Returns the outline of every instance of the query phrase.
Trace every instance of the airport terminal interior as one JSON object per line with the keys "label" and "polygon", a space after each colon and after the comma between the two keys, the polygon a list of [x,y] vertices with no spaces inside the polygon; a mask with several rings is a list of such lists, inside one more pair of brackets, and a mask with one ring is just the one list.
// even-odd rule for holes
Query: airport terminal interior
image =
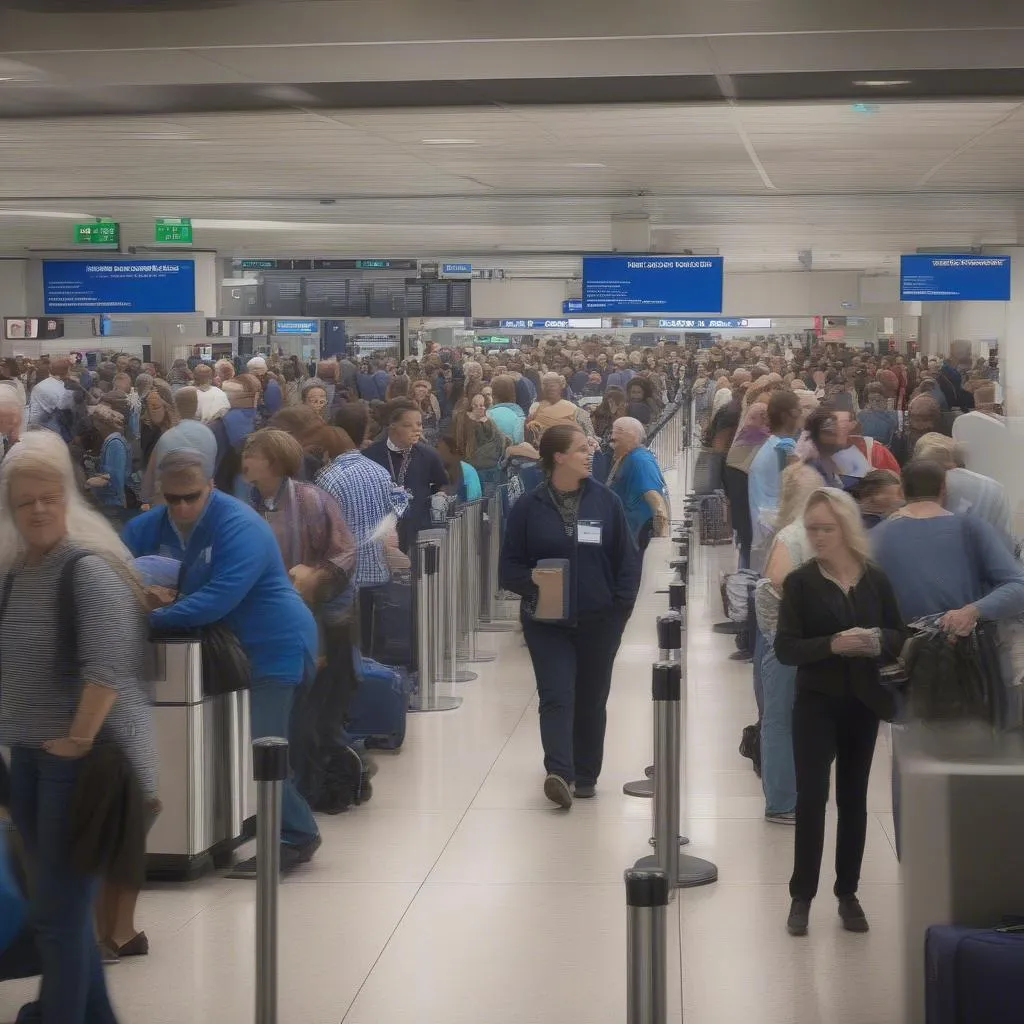
{"label": "airport terminal interior", "polygon": [[[437,373],[437,388],[481,363],[490,382],[507,373],[581,370],[594,388],[565,394],[597,417],[611,372],[651,365],[671,386],[636,436],[662,474],[668,521],[659,531],[657,509],[639,591],[613,666],[603,764],[593,800],[579,779],[571,810],[551,802],[538,726],[541,702],[517,596],[499,583],[503,530],[518,494],[544,477],[485,477],[472,508],[416,541],[406,634],[420,673],[398,749],[371,750],[365,802],[317,818],[322,847],[274,886],[227,875],[257,851],[247,693],[205,699],[189,642],[181,694],[156,700],[159,794],[165,808],[148,835],[151,871],[134,915],[148,954],[111,957],[103,970],[117,1020],[123,1024],[1004,1024],[1024,1020],[1024,948],[1005,949],[1016,983],[991,1005],[1016,1007],[1014,1016],[973,1016],[952,967],[925,967],[925,928],[951,925],[993,930],[1024,920],[1024,885],[1001,853],[1024,837],[1022,722],[1005,722],[997,754],[974,749],[952,768],[938,756],[905,762],[902,842],[893,812],[893,729],[882,721],[867,786],[866,837],[858,892],[871,931],[845,930],[831,895],[839,811],[833,793],[827,807],[820,893],[806,935],[789,935],[794,808],[769,808],[747,734],[761,719],[753,682],[764,652],[754,638],[753,571],[733,501],[731,519],[711,522],[723,493],[703,485],[721,396],[739,402],[754,375],[825,405],[860,373],[904,375],[910,367],[933,384],[948,366],[974,395],[943,401],[958,467],[997,484],[1013,540],[1024,536],[1024,16],[1015,4],[860,0],[858,4],[650,0],[630,5],[560,0],[0,0],[0,376],[31,384],[39,367],[69,361],[80,376],[127,369],[168,377],[170,396],[204,372],[259,373],[297,367],[299,394],[346,360],[360,380]],[[673,801],[627,795],[660,750],[657,714],[681,714],[679,853],[714,865],[706,884],[672,889],[666,909],[628,907],[624,871],[653,855],[655,866],[675,865],[655,841]],[[667,660],[657,621],[674,611],[681,620],[682,701],[652,701],[652,667]],[[893,415],[892,446],[918,436],[909,392],[860,382],[858,411]],[[0,973],[0,1022],[80,1023],[18,1012],[37,997],[39,970],[17,978]],[[729,609],[723,580],[752,571],[750,609]],[[261,899],[276,900],[276,956],[269,955]],[[161,653],[159,686],[169,685],[178,654]],[[986,993],[1008,983],[991,963]],[[201,711],[204,699],[225,700],[223,713]]]}

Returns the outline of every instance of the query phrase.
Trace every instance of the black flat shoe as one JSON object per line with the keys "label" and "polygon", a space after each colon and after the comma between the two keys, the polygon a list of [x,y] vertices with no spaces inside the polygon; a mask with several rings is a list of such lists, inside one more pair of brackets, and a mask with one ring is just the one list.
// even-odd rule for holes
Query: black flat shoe
{"label": "black flat shoe", "polygon": [[795,898],[792,901],[787,923],[787,930],[790,935],[796,937],[805,936],[808,931],[810,906],[811,901]]}
{"label": "black flat shoe", "polygon": [[856,895],[839,898],[838,911],[842,921],[842,925],[845,930],[856,933],[865,933],[869,931],[869,923]]}

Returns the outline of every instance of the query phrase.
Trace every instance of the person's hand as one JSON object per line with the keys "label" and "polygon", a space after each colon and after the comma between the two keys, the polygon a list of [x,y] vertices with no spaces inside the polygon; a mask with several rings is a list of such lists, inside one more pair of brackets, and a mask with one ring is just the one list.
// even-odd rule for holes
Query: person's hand
{"label": "person's hand", "polygon": [[938,622],[944,631],[952,636],[968,636],[978,621],[979,613],[976,605],[970,604],[958,609],[948,611]]}
{"label": "person's hand", "polygon": [[145,594],[150,610],[152,610],[172,604],[176,599],[177,595],[176,591],[171,588],[155,585],[146,588]]}
{"label": "person's hand", "polygon": [[42,749],[54,756],[67,759],[78,759],[87,754],[92,749],[92,741],[84,738],[63,737],[61,738],[42,742]]}
{"label": "person's hand", "polygon": [[842,656],[853,656],[861,652],[864,648],[864,640],[850,629],[833,635],[830,646],[833,653]]}
{"label": "person's hand", "polygon": [[299,594],[307,604],[312,604],[314,600],[317,586],[319,582],[319,570],[309,566],[300,564],[289,570],[289,575],[295,587]]}
{"label": "person's hand", "polygon": [[104,485],[108,482],[106,477],[101,476],[92,476],[86,480],[86,485],[93,488],[100,487]]}
{"label": "person's hand", "polygon": [[653,518],[653,537],[662,538],[669,536],[669,526],[667,517],[663,514],[655,514]]}

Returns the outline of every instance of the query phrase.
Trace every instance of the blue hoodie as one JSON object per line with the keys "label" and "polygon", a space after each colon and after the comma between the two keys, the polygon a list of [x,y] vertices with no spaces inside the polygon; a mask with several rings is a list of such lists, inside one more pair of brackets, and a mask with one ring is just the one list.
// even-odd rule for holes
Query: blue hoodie
{"label": "blue hoodie", "polygon": [[546,559],[568,559],[570,567],[570,615],[565,625],[574,625],[580,620],[612,615],[628,616],[634,605],[640,584],[642,563],[620,500],[604,485],[589,478],[584,481],[579,503],[577,522],[600,523],[600,543],[580,543],[577,535],[567,536],[563,521],[546,481],[516,501],[509,512],[500,559],[500,586],[524,597],[522,615],[527,616],[538,591],[530,575],[539,560]]}
{"label": "blue hoodie", "polygon": [[183,562],[179,600],[150,614],[152,626],[161,630],[192,629],[222,621],[235,633],[250,661],[253,682],[272,681],[293,684],[302,682],[316,658],[318,642],[315,620],[289,579],[272,528],[250,507],[223,492],[213,490],[184,547],[165,506],[159,506],[131,520],[121,538],[134,556],[163,555]]}

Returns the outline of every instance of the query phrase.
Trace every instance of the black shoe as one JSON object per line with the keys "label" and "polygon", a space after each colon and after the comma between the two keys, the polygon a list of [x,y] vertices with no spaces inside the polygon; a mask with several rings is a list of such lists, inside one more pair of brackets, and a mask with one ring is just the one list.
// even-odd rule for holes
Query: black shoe
{"label": "black shoe", "polygon": [[839,897],[838,911],[842,921],[843,928],[848,931],[858,933],[865,933],[869,931],[869,923],[856,895]]}
{"label": "black shoe", "polygon": [[744,650],[738,650],[728,656],[728,660],[736,662],[748,663],[752,663],[753,659],[752,654]]}
{"label": "black shoe", "polygon": [[551,801],[564,809],[571,809],[573,802],[573,795],[572,788],[566,780],[554,773],[549,773],[546,777],[544,784],[544,794]]}
{"label": "black shoe", "polygon": [[810,901],[797,898],[793,898],[787,922],[787,931],[792,937],[805,936],[808,930],[810,906]]}
{"label": "black shoe", "polygon": [[298,855],[298,863],[303,864],[310,861],[322,845],[322,838],[318,833],[314,838],[303,844],[294,847]]}
{"label": "black shoe", "polygon": [[595,797],[596,793],[596,786],[592,784],[581,784],[577,783],[574,788],[573,793],[574,797],[578,799],[589,799]]}
{"label": "black shoe", "polygon": [[[305,862],[302,858],[301,848],[283,843],[280,849],[280,874],[285,874]],[[257,876],[257,860],[255,856],[238,863],[228,872],[226,877],[237,879],[255,880]]]}
{"label": "black shoe", "polygon": [[733,635],[737,634],[743,629],[743,625],[730,620],[716,623],[711,627],[714,633],[726,635]]}

